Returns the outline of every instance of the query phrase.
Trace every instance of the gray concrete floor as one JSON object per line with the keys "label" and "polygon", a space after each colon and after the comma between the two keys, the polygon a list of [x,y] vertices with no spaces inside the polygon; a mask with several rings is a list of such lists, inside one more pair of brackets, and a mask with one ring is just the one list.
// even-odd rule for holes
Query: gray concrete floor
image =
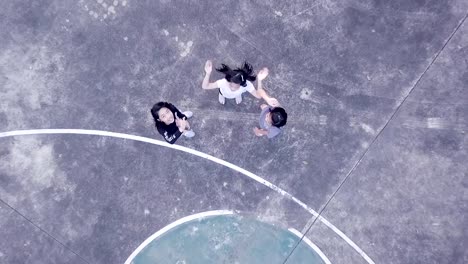
{"label": "gray concrete floor", "polygon": [[[0,20],[0,132],[24,129],[53,128],[74,128],[113,131],[160,139],[153,126],[149,110],[156,101],[164,100],[195,113],[192,124],[197,134],[192,140],[180,139],[177,143],[228,161],[252,172],[279,186],[319,212],[353,241],[376,263],[468,263],[468,157],[467,153],[468,99],[468,0],[330,1],[171,1],[47,0],[25,1],[3,1]],[[364,259],[334,232],[292,201],[235,171],[190,154],[135,141],[84,135],[32,135],[0,138],[0,263],[122,263],[143,240],[164,226],[187,215],[210,210],[229,209],[256,216],[266,221],[301,230],[335,263],[367,263]],[[246,95],[241,106],[229,101],[224,107],[217,102],[217,91],[202,91],[203,64],[208,59],[235,65],[247,60],[257,69],[266,66],[271,70],[265,84],[269,93],[280,100],[289,113],[289,122],[281,136],[271,140],[256,138],[252,131],[257,119],[260,101]],[[222,76],[214,73],[213,80]]]}

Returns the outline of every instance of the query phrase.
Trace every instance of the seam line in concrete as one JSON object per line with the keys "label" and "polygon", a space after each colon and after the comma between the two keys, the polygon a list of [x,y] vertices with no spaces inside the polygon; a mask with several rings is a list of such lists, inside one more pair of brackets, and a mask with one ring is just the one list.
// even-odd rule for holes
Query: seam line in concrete
{"label": "seam line in concrete", "polygon": [[339,229],[323,217],[318,214],[315,210],[286,191],[279,187],[255,174],[229,162],[197,150],[186,147],[180,145],[170,144],[164,141],[154,139],[145,137],[121,133],[97,130],[75,129],[32,129],[30,130],[21,130],[5,132],[0,132],[0,138],[14,136],[60,134],[85,135],[104,136],[131,140],[153,144],[184,152],[209,160],[238,172],[273,190],[286,198],[290,199],[318,219],[334,232],[358,253],[363,258],[370,264],[374,264],[373,260],[355,243]]}
{"label": "seam line in concrete", "polygon": [[18,215],[24,219],[28,222],[33,226],[38,229],[43,233],[62,246],[67,250],[71,252],[85,262],[85,263],[90,264],[88,261],[76,252],[66,245],[38,225],[34,223],[31,219],[28,218],[13,207],[2,199],[0,197],[0,202],[4,204],[12,210]]}
{"label": "seam line in concrete", "polygon": [[303,235],[301,240],[294,246],[290,254],[286,258],[283,264],[287,263],[287,261],[293,253],[301,241],[306,235],[310,230],[317,220],[322,214],[332,200],[333,200],[337,193],[339,191],[350,176],[361,162],[364,157],[369,151],[372,146],[399,111],[409,96],[420,82],[421,80],[437,59],[442,52],[459,29],[464,23],[468,16],[468,12],[458,24],[443,45],[436,54],[430,63],[425,69],[408,93],[403,99],[401,103],[397,107],[393,113],[383,127],[371,142],[367,148],[342,181],[322,208],[322,209],[318,211],[319,217],[314,217],[312,222],[306,230]]}
{"label": "seam line in concrete", "polygon": [[[332,264],[330,260],[328,258],[317,245],[312,242],[311,240],[306,237],[304,237],[303,241],[319,255],[319,257],[323,260],[324,264]],[[295,235],[299,238],[302,238],[302,233],[297,230],[293,228],[289,228],[289,231]]]}

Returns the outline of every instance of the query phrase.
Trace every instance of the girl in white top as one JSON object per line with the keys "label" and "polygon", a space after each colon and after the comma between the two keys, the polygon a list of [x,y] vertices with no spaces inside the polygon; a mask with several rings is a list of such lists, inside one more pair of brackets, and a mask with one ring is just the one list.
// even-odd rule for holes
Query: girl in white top
{"label": "girl in white top", "polygon": [[235,99],[237,104],[242,103],[242,95],[244,92],[248,92],[258,99],[263,98],[269,105],[274,107],[279,105],[277,100],[267,95],[263,89],[256,90],[252,82],[256,80],[256,77],[253,73],[253,69],[251,65],[245,62],[242,68],[238,68],[233,70],[228,66],[224,64],[216,70],[224,74],[225,78],[216,81],[211,83],[209,81],[212,70],[212,63],[209,59],[205,65],[205,71],[206,73],[202,83],[202,88],[206,90],[209,89],[215,89],[219,88],[219,93],[218,98],[220,103],[224,105],[225,103],[225,98],[231,99]]}

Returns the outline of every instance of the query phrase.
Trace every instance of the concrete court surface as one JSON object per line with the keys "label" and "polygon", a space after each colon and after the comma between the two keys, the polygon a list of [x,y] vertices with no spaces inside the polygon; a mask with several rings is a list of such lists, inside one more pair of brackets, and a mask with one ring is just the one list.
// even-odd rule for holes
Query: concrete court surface
{"label": "concrete court surface", "polygon": [[[368,256],[367,260],[335,232],[292,200],[238,172],[206,159],[182,151],[127,139],[73,134],[8,136],[0,139],[0,263],[122,263],[150,235],[176,220],[196,213],[213,210],[234,210],[286,228],[292,227],[302,232],[322,250],[332,263],[468,263],[468,137],[468,0],[373,0],[263,1],[3,0],[0,14],[0,132],[30,129],[89,129],[124,133],[162,140],[155,130],[149,112],[153,103],[164,100],[195,113],[191,124],[198,135],[190,140],[181,138],[176,144],[214,156],[247,170],[278,186],[312,208],[342,232]],[[224,107],[217,102],[217,91],[202,91],[203,65],[206,59],[236,65],[247,59],[258,70],[266,65],[270,70],[265,89],[288,110],[289,121],[282,135],[272,140],[256,137],[251,130],[257,123],[260,101],[247,94],[240,106],[229,100]],[[213,81],[223,76],[214,72]]]}

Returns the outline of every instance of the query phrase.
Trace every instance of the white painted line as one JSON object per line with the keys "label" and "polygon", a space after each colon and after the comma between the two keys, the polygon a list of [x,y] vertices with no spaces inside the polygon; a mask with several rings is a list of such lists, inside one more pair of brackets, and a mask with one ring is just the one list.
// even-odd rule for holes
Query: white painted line
{"label": "white painted line", "polygon": [[331,229],[354,249],[355,249],[358,254],[359,254],[369,263],[375,264],[375,262],[359,247],[349,238],[340,230],[337,228],[327,220],[321,216],[320,215],[318,219],[324,224]]}
{"label": "white painted line", "polygon": [[178,145],[172,145],[164,141],[144,137],[121,133],[97,130],[73,129],[37,129],[33,130],[21,130],[5,132],[0,133],[0,138],[5,137],[27,135],[50,134],[70,134],[93,135],[127,139],[148,143],[186,152],[212,161],[219,164],[230,168],[266,186],[284,196],[292,200],[314,216],[332,230],[346,242],[370,264],[375,264],[375,262],[361,249],[349,238],[340,230],[324,218],[319,216],[317,212],[298,199],[279,187],[264,179],[238,166],[223,160],[202,152]]}
{"label": "white painted line", "polygon": [[[309,239],[305,236],[304,237],[302,240],[303,241],[313,249],[321,258],[324,262],[326,264],[331,264],[330,260],[326,257],[326,256],[320,249],[317,245],[316,245]],[[288,230],[299,238],[301,239],[303,235],[297,230],[293,228],[288,229]]]}
{"label": "white painted line", "polygon": [[134,258],[150,243],[154,240],[175,227],[187,222],[197,219],[202,219],[206,217],[213,216],[225,215],[229,215],[233,214],[233,212],[228,210],[217,210],[213,211],[209,211],[196,214],[185,217],[178,220],[166,226],[152,235],[148,238],[129,256],[125,262],[125,264],[131,264]]}

